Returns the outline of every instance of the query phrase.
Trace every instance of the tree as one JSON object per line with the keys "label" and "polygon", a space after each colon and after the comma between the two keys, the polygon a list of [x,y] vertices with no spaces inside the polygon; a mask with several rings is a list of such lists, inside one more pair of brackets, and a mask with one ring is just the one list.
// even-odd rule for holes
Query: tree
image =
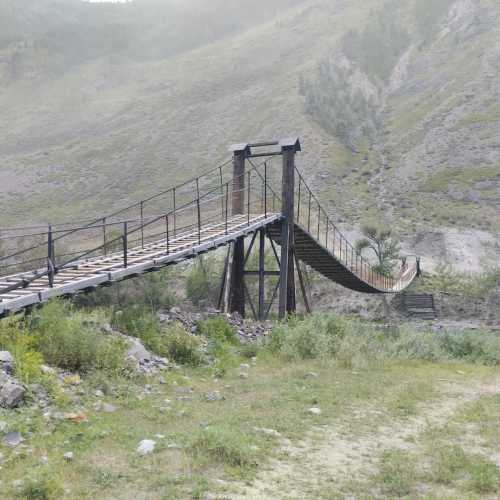
{"label": "tree", "polygon": [[378,264],[374,267],[376,271],[385,276],[391,276],[394,265],[394,261],[399,259],[400,247],[399,243],[395,240],[390,229],[383,229],[366,223],[362,228],[364,238],[356,242],[356,248],[360,253],[364,250],[369,249],[377,256]]}

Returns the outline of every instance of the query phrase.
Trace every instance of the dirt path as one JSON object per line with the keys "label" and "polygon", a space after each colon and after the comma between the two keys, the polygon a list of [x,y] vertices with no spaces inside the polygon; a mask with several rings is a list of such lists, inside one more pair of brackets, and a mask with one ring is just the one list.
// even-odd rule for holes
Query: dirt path
{"label": "dirt path", "polygon": [[416,447],[415,438],[430,425],[442,425],[452,417],[460,407],[485,395],[500,393],[500,376],[486,383],[474,382],[465,383],[451,382],[442,383],[439,387],[439,397],[420,406],[418,416],[393,421],[388,425],[378,427],[375,432],[364,435],[349,436],[348,422],[343,423],[337,428],[328,427],[314,428],[306,439],[296,444],[284,443],[281,454],[283,458],[272,461],[267,469],[262,471],[252,485],[234,484],[234,492],[223,496],[232,500],[247,499],[265,500],[311,498],[306,493],[327,484],[338,484],[353,478],[361,480],[374,473],[377,469],[378,458],[384,450],[391,449],[409,450]]}

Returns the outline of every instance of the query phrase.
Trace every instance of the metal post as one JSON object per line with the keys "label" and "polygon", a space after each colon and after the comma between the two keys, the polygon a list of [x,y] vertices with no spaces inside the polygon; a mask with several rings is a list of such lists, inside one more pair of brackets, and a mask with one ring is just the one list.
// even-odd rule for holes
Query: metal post
{"label": "metal post", "polygon": [[173,230],[174,236],[175,239],[176,235],[176,230],[177,226],[176,221],[176,189],[174,186],[172,193],[173,191],[173,210],[174,226]]}
{"label": "metal post", "polygon": [[223,219],[224,217],[224,201],[223,197],[224,193],[223,186],[223,180],[222,167],[219,167],[220,182],[220,186],[221,206],[221,215]]}
{"label": "metal post", "polygon": [[283,218],[281,236],[280,282],[279,301],[279,315],[280,319],[284,319],[287,313],[294,313],[296,309],[295,282],[295,265],[294,260],[295,256],[294,211],[294,190],[295,168],[295,153],[301,150],[299,139],[287,139],[280,142],[282,153],[282,214]]}
{"label": "metal post", "polygon": [[165,217],[166,226],[166,230],[167,248],[167,256],[170,252],[169,243],[169,217],[167,213]]}
{"label": "metal post", "polygon": [[301,192],[302,178],[299,174],[298,198],[297,215],[297,222],[300,223],[300,210],[301,196]]}
{"label": "metal post", "polygon": [[267,219],[267,162],[265,162],[264,165],[264,210],[265,216]]}
{"label": "metal post", "polygon": [[198,197],[197,200],[197,208],[198,226],[198,243],[200,246],[201,242],[201,218],[200,201]]}
{"label": "metal post", "polygon": [[318,222],[317,235],[318,243],[320,240],[320,229],[321,211],[321,207],[318,201]]}
{"label": "metal post", "polygon": [[229,185],[230,184],[226,183],[225,188],[225,213],[224,217],[225,223],[225,233],[227,236],[228,232],[228,213],[229,189]]}
{"label": "metal post", "polygon": [[53,240],[52,227],[49,223],[48,230],[48,239],[47,237],[48,253],[47,251],[48,257],[47,263],[48,269],[48,273],[49,287],[52,288],[54,284],[54,247]]}
{"label": "metal post", "polygon": [[140,208],[141,228],[141,247],[144,248],[144,222],[143,217],[144,219],[144,203],[142,200],[140,203]]}
{"label": "metal post", "polygon": [[124,221],[123,230],[123,234],[122,238],[123,244],[123,260],[124,268],[128,268],[128,223]]}
{"label": "metal post", "polygon": [[247,220],[249,226],[250,224],[250,208],[251,188],[251,171],[249,171],[248,173],[248,177],[247,196]]}
{"label": "metal post", "polygon": [[107,243],[106,224],[106,218],[104,218],[102,219],[103,229],[103,240],[104,254],[106,257],[107,253]]}

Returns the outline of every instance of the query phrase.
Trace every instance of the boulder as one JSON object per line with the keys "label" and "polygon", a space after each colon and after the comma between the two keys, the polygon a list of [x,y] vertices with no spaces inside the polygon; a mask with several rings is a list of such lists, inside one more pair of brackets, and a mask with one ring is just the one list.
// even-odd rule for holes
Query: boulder
{"label": "boulder", "polygon": [[0,372],[0,407],[8,408],[9,409],[14,408],[18,406],[23,402],[26,390],[16,379],[10,376],[4,372]]}
{"label": "boulder", "polygon": [[0,351],[0,370],[1,370],[9,374],[13,374],[14,368],[14,360],[10,352],[6,351]]}

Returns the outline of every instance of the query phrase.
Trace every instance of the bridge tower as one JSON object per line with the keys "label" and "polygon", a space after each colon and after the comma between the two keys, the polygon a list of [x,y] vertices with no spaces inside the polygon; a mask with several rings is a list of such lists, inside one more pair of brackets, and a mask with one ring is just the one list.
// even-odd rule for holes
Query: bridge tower
{"label": "bridge tower", "polygon": [[[281,255],[279,261],[280,268],[279,275],[279,317],[282,318],[296,311],[295,270],[295,250],[294,217],[295,201],[294,197],[295,181],[295,154],[301,150],[301,146],[298,138],[252,144],[238,144],[231,146],[230,150],[233,154],[233,174],[232,215],[245,214],[245,193],[246,159],[268,157],[280,155],[282,159],[281,189],[282,199],[281,213],[282,217],[281,226]],[[229,260],[226,278],[229,286],[228,303],[229,312],[237,312],[241,315],[245,316],[245,275],[256,273],[252,271],[245,271],[245,242],[243,236],[234,241],[232,254]],[[260,238],[259,251],[259,292],[258,317],[264,320],[264,277],[272,273],[265,272],[264,249],[265,229],[259,231]],[[259,151],[260,148],[279,146],[279,151]],[[255,235],[250,246],[250,252],[255,240]]]}

